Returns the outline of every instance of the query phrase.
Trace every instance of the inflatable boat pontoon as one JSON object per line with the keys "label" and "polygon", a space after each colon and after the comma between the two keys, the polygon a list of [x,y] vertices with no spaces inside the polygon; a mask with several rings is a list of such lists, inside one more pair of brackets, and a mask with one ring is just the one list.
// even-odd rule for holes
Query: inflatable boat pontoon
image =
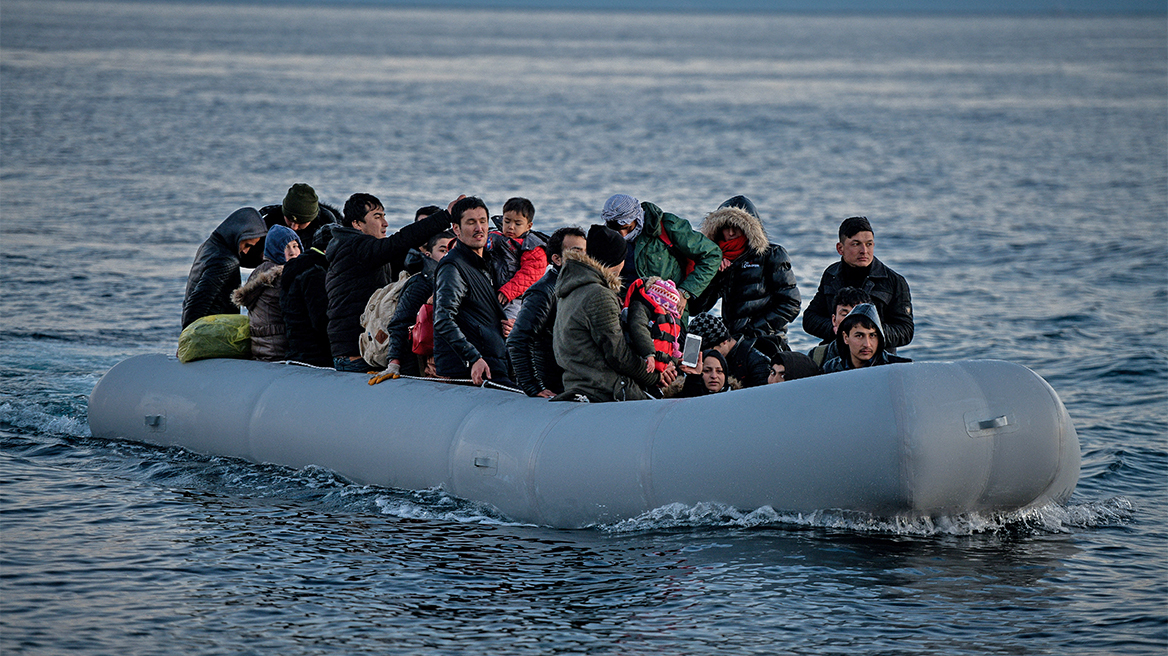
{"label": "inflatable boat pontoon", "polygon": [[356,482],[408,489],[441,488],[457,497],[489,503],[514,520],[568,528],[616,522],[671,503],[719,502],[747,511],[767,506],[779,511],[854,510],[882,517],[951,515],[974,511],[1009,511],[1068,499],[1078,482],[1080,457],[1078,438],[1063,404],[1045,380],[1022,366],[996,360],[890,365],[797,380],[699,398],[600,404],[554,403],[509,392],[402,378],[370,386],[366,376],[284,364],[220,358],[183,364],[172,356],[144,355],[120,362],[101,379],[89,399],[89,422],[94,437],[125,439],[293,467],[315,465],[331,469]]}

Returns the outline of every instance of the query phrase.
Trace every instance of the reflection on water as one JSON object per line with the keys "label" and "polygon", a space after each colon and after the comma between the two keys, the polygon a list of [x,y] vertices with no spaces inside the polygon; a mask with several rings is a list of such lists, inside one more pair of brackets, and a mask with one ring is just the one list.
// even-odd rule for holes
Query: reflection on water
{"label": "reflection on water", "polygon": [[[1168,473],[1168,355],[1157,336],[1168,306],[1160,235],[1168,212],[1168,27],[1154,19],[873,18],[407,10],[373,6],[5,1],[0,19],[0,468],[4,494],[0,510],[0,652],[190,653],[784,653],[1164,653],[1164,530]],[[877,255],[911,282],[918,336],[902,353],[919,361],[993,357],[1025,364],[1047,380],[1064,400],[1082,441],[1082,479],[1069,504],[1004,515],[890,520],[830,511],[795,516],[771,509],[667,506],[628,521],[581,532],[513,524],[495,510],[442,493],[360,487],[320,469],[293,470],[88,438],[86,399],[100,375],[131,354],[174,351],[186,274],[197,245],[234,208],[274,203],[294,181],[308,181],[334,206],[358,190],[383,199],[396,229],[419,207],[473,192],[495,207],[517,193],[535,200],[539,230],[592,222],[608,194],[631,193],[696,222],[735,193],[752,197],[771,238],[789,251],[805,303],[811,299],[844,216],[867,214],[877,229]],[[795,323],[790,342],[801,351],[815,344]]]}

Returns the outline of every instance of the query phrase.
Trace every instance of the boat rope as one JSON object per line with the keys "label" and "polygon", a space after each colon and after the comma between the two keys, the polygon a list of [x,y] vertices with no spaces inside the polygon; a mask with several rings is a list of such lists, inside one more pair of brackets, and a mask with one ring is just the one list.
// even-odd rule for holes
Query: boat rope
{"label": "boat rope", "polygon": [[325,367],[302,362],[298,361],[290,360],[285,360],[280,362],[281,364],[298,366],[307,368],[311,368],[321,370],[330,370],[335,371],[335,367]]}
{"label": "boat rope", "polygon": [[[459,378],[450,378],[415,376],[382,372],[374,372],[371,376],[368,382],[369,385],[375,385],[386,380],[402,378],[400,379],[424,380],[436,382],[459,384],[466,384],[475,386],[473,380],[469,378],[457,379]],[[497,383],[484,378],[482,384],[477,387],[498,389],[515,393],[524,394],[522,390]]]}
{"label": "boat rope", "polygon": [[[398,374],[389,374],[385,372],[372,372],[368,372],[371,377],[368,384],[374,385],[389,379],[404,378],[418,380],[425,380],[437,382],[474,385],[473,380],[468,378],[460,379],[414,376]],[[492,382],[488,379],[484,379],[483,384],[478,386],[485,388],[489,387],[520,394],[524,394],[523,390]],[[334,367],[325,367],[292,360],[283,360],[281,364],[291,365],[322,370],[335,371]]]}

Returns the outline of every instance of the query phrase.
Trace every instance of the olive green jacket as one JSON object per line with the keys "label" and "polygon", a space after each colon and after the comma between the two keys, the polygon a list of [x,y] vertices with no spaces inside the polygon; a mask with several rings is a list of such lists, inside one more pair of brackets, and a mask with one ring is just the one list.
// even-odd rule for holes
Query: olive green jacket
{"label": "olive green jacket", "polygon": [[581,253],[564,252],[565,261],[556,284],[557,310],[553,333],[553,348],[556,361],[564,370],[563,378],[564,392],[553,400],[575,400],[576,395],[584,395],[592,402],[600,402],[647,399],[644,388],[656,384],[659,377],[656,371],[647,372],[646,360],[635,355],[627,343],[620,319],[621,303],[618,294],[621,280],[595,260]]}

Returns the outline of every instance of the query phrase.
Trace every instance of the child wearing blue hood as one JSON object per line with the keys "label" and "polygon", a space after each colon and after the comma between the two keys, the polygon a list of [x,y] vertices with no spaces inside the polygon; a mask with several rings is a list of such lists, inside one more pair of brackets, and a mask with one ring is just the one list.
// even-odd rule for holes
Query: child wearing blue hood
{"label": "child wearing blue hood", "polygon": [[284,225],[274,225],[267,231],[263,260],[253,271],[246,282],[232,293],[231,299],[234,304],[248,308],[252,355],[254,359],[269,361],[284,361],[288,344],[280,301],[280,279],[286,262],[300,255],[302,247],[297,233]]}

